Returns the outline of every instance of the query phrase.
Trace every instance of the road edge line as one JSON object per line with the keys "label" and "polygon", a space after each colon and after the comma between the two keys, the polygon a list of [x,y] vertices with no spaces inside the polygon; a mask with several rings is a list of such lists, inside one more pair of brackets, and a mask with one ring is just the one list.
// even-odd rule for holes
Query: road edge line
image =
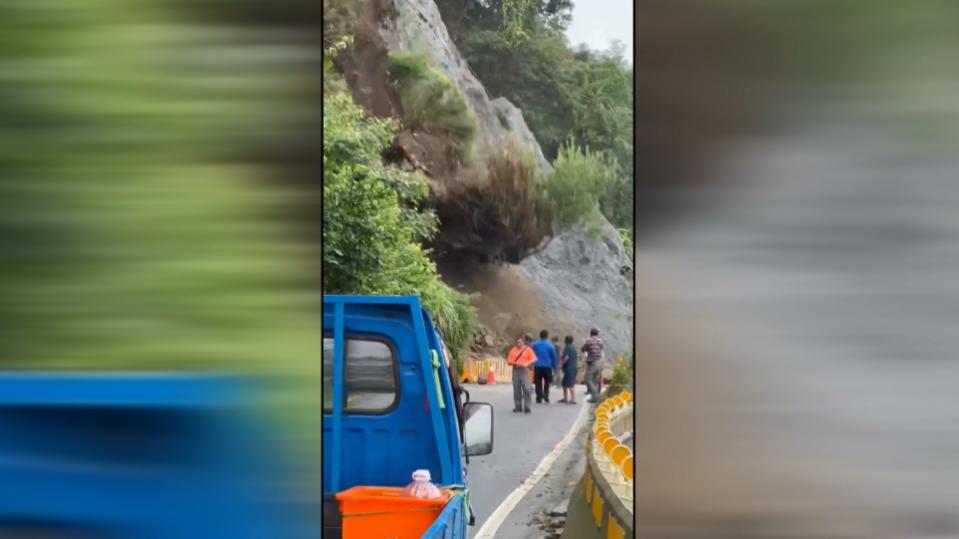
{"label": "road edge line", "polygon": [[503,500],[473,537],[473,539],[493,539],[496,533],[507,517],[519,503],[545,475],[552,465],[574,440],[583,423],[588,415],[589,404],[584,400],[577,418],[565,436],[557,444],[550,453],[545,456],[531,474]]}

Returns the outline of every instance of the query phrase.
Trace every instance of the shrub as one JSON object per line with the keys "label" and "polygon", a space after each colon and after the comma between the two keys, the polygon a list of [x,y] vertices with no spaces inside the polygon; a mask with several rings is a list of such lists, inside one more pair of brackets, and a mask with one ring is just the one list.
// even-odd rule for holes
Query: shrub
{"label": "shrub", "polygon": [[597,208],[589,212],[582,222],[583,229],[587,238],[593,241],[599,241],[602,237],[602,230],[600,218],[602,214]]}
{"label": "shrub", "polygon": [[634,186],[632,174],[622,172],[617,165],[614,170],[600,199],[600,207],[602,212],[615,227],[631,229],[633,225]]}
{"label": "shrub", "polygon": [[614,367],[609,386],[605,394],[606,398],[611,398],[624,391],[631,390],[634,378],[633,363],[632,357],[626,358],[620,357]]}
{"label": "shrub", "polygon": [[547,201],[543,197],[542,182],[535,156],[532,149],[523,142],[515,135],[511,134],[506,140],[502,152],[492,156],[488,164],[488,184],[487,189],[489,200],[496,208],[501,226],[518,238],[522,238],[524,244],[531,247],[550,232],[549,227],[550,215]]}
{"label": "shrub", "polygon": [[477,120],[465,96],[444,74],[428,65],[426,58],[422,55],[417,55],[397,53],[391,56],[389,74],[399,94],[403,109],[404,118],[410,127],[417,128],[436,134],[450,136],[462,163],[471,163],[473,141],[478,130]]}
{"label": "shrub", "polygon": [[472,303],[473,296],[456,292],[437,279],[432,286],[427,287],[421,295],[423,303],[431,314],[443,337],[444,341],[452,354],[456,372],[460,372],[464,357],[469,348],[479,324],[476,310]]}
{"label": "shrub", "polygon": [[587,149],[581,149],[571,144],[567,144],[563,147],[554,163],[554,173],[546,185],[546,192],[559,227],[566,228],[581,224],[588,218],[594,218],[598,207],[598,202],[611,176],[611,167],[601,154],[592,153]]}
{"label": "shrub", "polygon": [[485,185],[463,185],[446,199],[451,207],[442,213],[447,230],[464,230],[464,233],[481,237],[482,241],[475,245],[476,252],[484,257],[499,258],[516,262],[530,249],[536,246],[544,236],[550,233],[551,218],[547,201],[543,197],[536,159],[531,149],[513,134],[505,142],[501,151],[490,156],[487,166],[487,181]]}

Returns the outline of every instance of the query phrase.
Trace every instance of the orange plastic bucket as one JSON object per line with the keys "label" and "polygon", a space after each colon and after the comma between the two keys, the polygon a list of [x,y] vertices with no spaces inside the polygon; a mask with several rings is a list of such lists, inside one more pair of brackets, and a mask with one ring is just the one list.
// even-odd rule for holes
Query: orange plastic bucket
{"label": "orange plastic bucket", "polygon": [[402,487],[355,486],[336,495],[342,515],[343,539],[420,539],[426,530],[431,526],[450,499],[450,493],[441,489],[443,497],[435,499],[420,499],[409,496]]}

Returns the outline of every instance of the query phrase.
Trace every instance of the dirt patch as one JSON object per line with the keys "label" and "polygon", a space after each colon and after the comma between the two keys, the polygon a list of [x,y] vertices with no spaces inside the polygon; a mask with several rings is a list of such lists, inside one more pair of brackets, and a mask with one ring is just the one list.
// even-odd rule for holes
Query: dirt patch
{"label": "dirt patch", "polygon": [[399,98],[395,90],[389,83],[387,72],[389,61],[389,54],[385,42],[379,34],[377,30],[382,20],[390,15],[391,2],[387,0],[368,0],[362,3],[360,18],[356,24],[353,44],[338,55],[334,62],[335,67],[344,77],[355,101],[373,116],[398,118],[402,117],[402,109]]}
{"label": "dirt patch", "polygon": [[456,144],[446,135],[437,135],[422,131],[405,130],[398,133],[390,150],[394,161],[410,169],[419,171],[427,178],[433,198],[439,201],[448,200],[452,195],[449,185],[458,184],[476,184],[479,180],[478,171],[463,167],[459,157]]}

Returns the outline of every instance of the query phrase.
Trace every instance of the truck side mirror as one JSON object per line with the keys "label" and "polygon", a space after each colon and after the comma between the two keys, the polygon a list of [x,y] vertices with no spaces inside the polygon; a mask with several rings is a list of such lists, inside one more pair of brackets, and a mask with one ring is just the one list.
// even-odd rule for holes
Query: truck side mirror
{"label": "truck side mirror", "polygon": [[480,456],[490,454],[493,449],[493,409],[490,403],[476,402],[468,402],[463,405],[464,417],[464,429],[465,451],[466,456]]}

